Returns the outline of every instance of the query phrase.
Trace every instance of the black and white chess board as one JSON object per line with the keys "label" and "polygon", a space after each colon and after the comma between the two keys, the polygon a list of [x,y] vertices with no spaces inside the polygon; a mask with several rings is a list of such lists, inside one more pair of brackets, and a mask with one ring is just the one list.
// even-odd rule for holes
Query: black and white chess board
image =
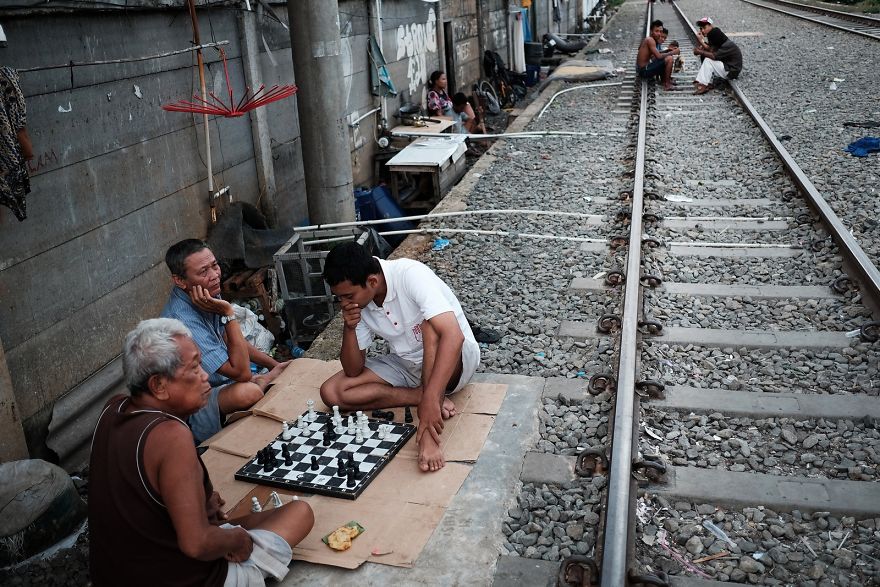
{"label": "black and white chess board", "polygon": [[[274,460],[269,469],[255,457],[235,473],[235,479],[285,489],[355,500],[416,431],[416,427],[409,424],[370,419],[362,444],[355,443],[355,435],[343,432],[330,442],[329,446],[324,446],[324,434],[332,414],[315,411],[315,421],[306,422],[310,435],[306,436],[301,433],[294,433],[288,441],[284,441],[280,433],[264,450],[271,454]],[[358,474],[352,487],[348,487],[347,469],[342,470],[340,476],[339,461],[340,457],[346,462],[354,461]],[[291,465],[285,465],[285,460],[282,456],[285,443],[291,459]],[[385,439],[379,440],[378,425],[387,425]],[[317,458],[317,470],[312,470],[312,456]]]}

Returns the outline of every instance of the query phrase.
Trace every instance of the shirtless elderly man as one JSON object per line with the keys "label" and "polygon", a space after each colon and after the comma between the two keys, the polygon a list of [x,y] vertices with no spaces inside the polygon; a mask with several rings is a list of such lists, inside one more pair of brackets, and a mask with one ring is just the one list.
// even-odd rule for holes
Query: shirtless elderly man
{"label": "shirtless elderly man", "polygon": [[[364,410],[417,405],[419,418],[417,440],[419,447],[419,466],[422,471],[437,471],[445,465],[445,459],[439,446],[444,420],[455,415],[455,404],[446,396],[459,390],[467,384],[479,365],[480,350],[455,294],[431,269],[419,262],[408,259],[385,261],[371,256],[365,248],[353,242],[337,246],[327,255],[324,277],[333,293],[341,300],[344,324],[340,357],[343,368],[324,383],[320,391],[322,399],[329,406],[337,405],[344,410]],[[377,334],[391,346],[391,354],[367,358],[366,351]]]}
{"label": "shirtless elderly man", "polygon": [[656,20],[651,23],[650,36],[646,37],[639,46],[636,65],[637,76],[648,80],[661,75],[664,89],[669,91],[673,86],[671,76],[676,55],[680,53],[678,46],[673,46],[663,52],[659,48],[664,30],[662,21]]}

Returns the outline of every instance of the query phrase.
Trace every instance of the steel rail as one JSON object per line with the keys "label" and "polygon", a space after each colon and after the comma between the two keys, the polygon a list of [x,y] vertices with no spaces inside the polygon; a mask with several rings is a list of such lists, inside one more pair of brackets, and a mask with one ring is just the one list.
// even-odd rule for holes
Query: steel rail
{"label": "steel rail", "polygon": [[843,20],[849,20],[872,26],[876,26],[880,27],[880,18],[872,17],[867,15],[841,11],[812,5],[804,4],[787,0],[765,0],[767,1],[819,14],[828,15],[841,18]]}
{"label": "steel rail", "polygon": [[[829,27],[880,41],[880,35],[859,30],[817,18],[807,16],[751,0],[741,0],[749,4]],[[845,20],[867,24],[871,26],[880,28],[880,19],[874,19],[870,17],[863,17],[859,15],[837,16],[847,14],[838,11],[826,10],[815,7],[811,7],[791,2],[786,2],[782,0],[766,0],[786,5],[790,5],[807,11],[814,12]]]}
{"label": "steel rail", "polygon": [[[642,235],[642,219],[644,196],[646,133],[647,126],[648,81],[641,80],[639,119],[627,260],[624,301],[620,345],[612,443],[601,568],[601,587],[621,587],[627,583],[630,529],[629,529],[632,487],[633,436],[635,416],[635,379],[637,354],[640,287],[640,270]],[[647,11],[646,30],[647,34],[653,12],[649,2]]]}
{"label": "steel rail", "polygon": [[[819,215],[821,220],[828,229],[852,270],[856,273],[855,280],[859,282],[865,302],[876,316],[880,311],[880,271],[867,256],[859,244],[806,174],[778,139],[773,131],[760,115],[745,95],[735,80],[730,80],[729,83],[737,99],[749,115],[759,127],[762,133],[782,161],[790,176],[807,197],[807,201]],[[693,39],[697,40],[697,32],[677,3],[673,0],[672,4]]]}

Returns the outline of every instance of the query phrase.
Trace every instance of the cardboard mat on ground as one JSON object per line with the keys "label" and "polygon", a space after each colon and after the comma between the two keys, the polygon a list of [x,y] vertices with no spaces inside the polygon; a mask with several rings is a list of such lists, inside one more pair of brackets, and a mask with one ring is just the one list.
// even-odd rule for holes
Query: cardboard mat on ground
{"label": "cardboard mat on ground", "polygon": [[[316,495],[300,495],[301,499],[309,503],[315,513],[315,526],[310,535],[294,549],[294,559],[348,568],[356,568],[366,561],[404,567],[412,566],[478,458],[507,390],[506,384],[469,384],[452,397],[458,415],[445,422],[441,445],[448,464],[440,471],[424,474],[417,468],[418,449],[414,436],[387,465],[357,500],[349,500]],[[233,518],[249,513],[252,496],[266,504],[272,488],[235,480],[234,473],[279,434],[280,422],[294,420],[307,409],[306,401],[313,398],[316,410],[331,411],[320,399],[320,384],[342,368],[338,361],[327,362],[311,359],[297,359],[289,366],[263,398],[247,414],[202,444],[207,450],[202,456],[216,489],[226,501],[227,513]],[[332,550],[321,541],[322,536],[351,521],[357,521],[366,531],[353,540],[351,549],[341,552]],[[403,409],[395,409],[395,421],[403,421]],[[278,490],[283,496],[294,494]]]}

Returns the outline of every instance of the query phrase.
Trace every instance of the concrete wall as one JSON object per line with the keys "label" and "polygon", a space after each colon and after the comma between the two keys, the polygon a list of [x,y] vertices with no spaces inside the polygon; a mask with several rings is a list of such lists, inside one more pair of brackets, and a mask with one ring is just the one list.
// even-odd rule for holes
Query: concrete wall
{"label": "concrete wall", "polygon": [[577,31],[579,26],[580,0],[557,0],[558,6],[559,20],[555,18],[553,7],[554,0],[533,0],[532,9],[534,11],[535,27],[533,34],[539,41],[542,35],[548,32],[561,33],[572,33]]}
{"label": "concrete wall", "polygon": [[[160,105],[188,97],[199,90],[193,53],[121,64],[61,68],[20,73],[28,108],[28,125],[37,157],[32,163],[32,191],[28,198],[28,219],[20,224],[7,208],[0,208],[0,339],[31,456],[51,457],[44,444],[54,402],[72,389],[89,390],[83,383],[118,356],[124,334],[141,319],[156,316],[164,305],[170,285],[163,259],[167,246],[185,237],[206,237],[210,224],[202,117],[163,111]],[[506,57],[506,0],[450,0],[435,4],[416,0],[381,0],[381,19],[377,19],[377,0],[339,0],[347,110],[352,120],[384,102],[370,93],[367,38],[381,28],[382,46],[393,81],[402,96],[384,100],[390,126],[402,99],[423,102],[425,81],[433,70],[443,68],[442,21],[453,23],[457,86],[467,88],[480,77],[481,42]],[[2,11],[9,48],[1,49],[2,63],[19,69],[151,55],[189,47],[193,33],[181,0],[117,0],[121,9],[30,13]],[[215,187],[230,186],[233,198],[260,206],[282,227],[308,223],[299,126],[294,97],[266,106],[275,192],[261,193],[250,116],[210,119]],[[245,85],[242,55],[243,18],[241,1],[198,11],[203,42],[224,40],[231,84],[239,97]],[[257,16],[258,80],[266,84],[295,82],[288,31],[266,13]],[[374,137],[379,117],[374,114],[350,131],[351,160],[356,185],[372,185]],[[225,96],[225,77],[215,49],[205,50],[208,90]],[[286,6],[273,0],[274,11],[283,22],[287,19]]]}

